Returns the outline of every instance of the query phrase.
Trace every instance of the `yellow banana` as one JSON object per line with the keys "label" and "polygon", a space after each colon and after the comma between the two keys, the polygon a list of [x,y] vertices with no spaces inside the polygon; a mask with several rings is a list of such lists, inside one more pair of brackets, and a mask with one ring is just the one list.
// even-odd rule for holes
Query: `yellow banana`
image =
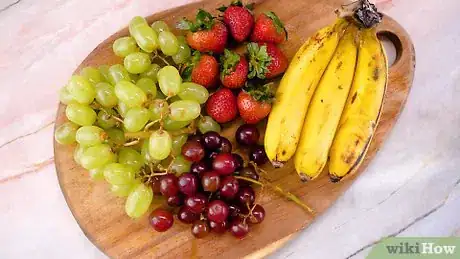
{"label": "yellow banana", "polygon": [[337,48],[317,88],[307,112],[301,135],[301,139],[294,158],[296,170],[303,181],[316,178],[322,171],[327,161],[329,150],[332,144],[347,98],[353,79],[357,58],[358,38],[358,29],[354,26],[349,26],[339,43]]}
{"label": "yellow banana", "polygon": [[336,48],[340,38],[348,24],[344,19],[339,19],[335,24],[324,28],[320,30],[305,43],[298,51],[289,66],[279,85],[271,113],[270,113],[266,130],[264,144],[267,155],[275,167],[279,167],[293,156],[296,150],[305,116],[308,106],[319,81]]}
{"label": "yellow banana", "polygon": [[375,29],[364,29],[361,34],[357,66],[355,76],[341,120],[329,154],[330,159],[328,167],[331,180],[335,182],[339,180],[346,175],[354,173],[363,160],[371,141],[380,116],[387,83],[388,69],[387,59],[383,47],[377,37]]}

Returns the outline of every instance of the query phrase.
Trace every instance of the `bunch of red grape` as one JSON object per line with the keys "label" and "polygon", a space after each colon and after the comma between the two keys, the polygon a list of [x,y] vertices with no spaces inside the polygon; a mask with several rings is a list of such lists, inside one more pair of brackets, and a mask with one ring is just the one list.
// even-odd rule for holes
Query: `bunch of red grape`
{"label": "bunch of red grape", "polygon": [[[159,208],[153,211],[150,217],[150,223],[155,230],[161,232],[168,230],[174,224],[173,214],[177,215],[178,220],[186,224],[192,224],[191,231],[196,238],[203,238],[210,232],[221,234],[228,230],[237,238],[244,238],[249,231],[249,224],[260,224],[265,219],[265,209],[259,204],[255,203],[256,198],[254,190],[251,186],[251,182],[243,179],[259,180],[259,175],[252,164],[245,166],[243,158],[239,155],[232,152],[232,144],[228,139],[211,130],[200,136],[193,136],[182,146],[182,155],[188,160],[193,162],[190,172],[183,174],[178,177],[174,174],[168,174],[155,179],[152,184],[153,191],[167,197],[168,209]],[[249,159],[257,165],[262,165],[268,161],[267,157],[262,146],[257,145],[260,135],[258,129],[253,125],[246,124],[239,127],[236,133],[236,139],[239,144],[249,148]]]}

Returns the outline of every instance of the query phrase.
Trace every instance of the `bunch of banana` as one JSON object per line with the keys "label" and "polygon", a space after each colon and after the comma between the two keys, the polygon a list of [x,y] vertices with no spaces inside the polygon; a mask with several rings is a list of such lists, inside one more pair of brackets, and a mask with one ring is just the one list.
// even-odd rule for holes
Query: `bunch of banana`
{"label": "bunch of banana", "polygon": [[339,19],[332,25],[321,29],[300,48],[282,79],[276,94],[276,99],[268,121],[265,137],[265,151],[275,167],[279,167],[293,156],[297,172],[303,181],[317,178],[328,163],[330,179],[335,182],[346,175],[355,172],[364,158],[375,131],[382,107],[387,80],[388,67],[384,50],[376,35],[376,31],[372,27],[382,19],[381,15],[368,0],[359,0],[349,15]]}

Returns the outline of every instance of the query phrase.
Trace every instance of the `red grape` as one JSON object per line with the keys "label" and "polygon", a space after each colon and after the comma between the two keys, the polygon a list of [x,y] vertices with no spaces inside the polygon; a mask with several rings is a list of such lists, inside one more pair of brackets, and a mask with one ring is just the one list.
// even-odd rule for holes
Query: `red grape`
{"label": "red grape", "polygon": [[209,150],[217,150],[221,145],[221,140],[220,136],[217,132],[211,131],[209,131],[202,136],[202,142],[205,148]]}
{"label": "red grape", "polygon": [[197,238],[203,238],[207,236],[210,230],[209,226],[206,221],[202,220],[201,220],[194,223],[191,229],[192,234]]}
{"label": "red grape", "polygon": [[152,189],[154,194],[161,194],[161,192],[160,188],[161,184],[160,177],[158,176],[154,176],[152,179],[152,185],[151,183]]}
{"label": "red grape", "polygon": [[193,196],[187,197],[184,204],[194,213],[202,213],[204,210],[206,206],[207,201],[207,197],[200,193]]}
{"label": "red grape", "polygon": [[184,199],[182,194],[178,193],[176,195],[167,197],[167,204],[172,207],[178,207],[183,205]]}
{"label": "red grape", "polygon": [[251,165],[248,166],[243,168],[239,171],[240,175],[241,176],[252,179],[256,181],[260,180],[259,179],[259,176],[256,171],[254,167]]}
{"label": "red grape", "polygon": [[209,168],[208,164],[203,161],[198,161],[200,162],[194,162],[191,166],[191,172],[196,174],[200,177],[204,172],[209,171],[210,167]]}
{"label": "red grape", "polygon": [[238,218],[234,218],[230,224],[230,231],[232,234],[234,236],[241,239],[242,238],[243,238],[248,234],[249,230],[249,226],[242,218],[236,217]]}
{"label": "red grape", "polygon": [[258,224],[262,222],[264,220],[265,216],[265,211],[263,207],[261,205],[257,204],[256,204],[252,210],[252,212],[248,219],[249,219],[249,222],[253,224]]}
{"label": "red grape", "polygon": [[229,199],[233,199],[238,191],[239,189],[239,183],[237,179],[235,177],[231,176],[225,176],[227,177],[223,178],[220,191],[220,195],[225,198]]}
{"label": "red grape", "polygon": [[198,181],[197,177],[193,174],[189,173],[184,173],[186,174],[182,174],[178,179],[178,182],[179,190],[184,194],[188,196],[191,196],[195,194],[197,190],[198,185]]}
{"label": "red grape", "polygon": [[238,217],[241,211],[241,207],[238,205],[234,204],[230,204],[228,205],[229,207],[229,216],[233,218],[234,217]]}
{"label": "red grape", "polygon": [[178,178],[173,174],[169,174],[162,176],[160,179],[160,191],[163,195],[167,197],[174,196],[178,193],[179,189],[178,182]]}
{"label": "red grape", "polygon": [[235,164],[236,170],[237,170],[241,169],[244,165],[244,161],[242,157],[238,154],[234,153],[232,155],[234,158],[236,165]]}
{"label": "red grape", "polygon": [[226,232],[228,224],[227,221],[219,222],[210,221],[209,224],[211,231],[218,234],[222,234]]}
{"label": "red grape", "polygon": [[218,172],[218,173],[222,175],[226,175],[230,174],[234,172],[236,168],[236,163],[234,157],[229,153],[223,153],[216,155],[216,156],[212,164],[214,170]]}
{"label": "red grape", "polygon": [[229,209],[228,205],[224,202],[220,200],[214,200],[208,204],[207,218],[212,221],[218,222],[218,223],[222,222],[226,220],[229,214]]}
{"label": "red grape", "polygon": [[255,125],[246,124],[242,124],[237,130],[235,134],[236,141],[240,144],[243,145],[249,146],[257,144],[257,143],[259,139],[260,135],[259,131]]}
{"label": "red grape", "polygon": [[216,151],[212,151],[210,152],[206,155],[206,157],[207,159],[212,162],[219,153]]}
{"label": "red grape", "polygon": [[230,141],[226,138],[224,137],[220,137],[221,141],[221,144],[219,148],[218,149],[219,153],[231,153],[232,149],[232,145]]}
{"label": "red grape", "polygon": [[242,206],[251,205],[254,203],[255,199],[255,195],[254,191],[252,187],[247,186],[239,189],[238,193],[236,194],[236,198],[240,203]]}
{"label": "red grape", "polygon": [[184,206],[182,206],[179,210],[177,216],[180,221],[186,224],[190,224],[194,222],[200,218],[200,215],[192,212],[188,207]]}
{"label": "red grape", "polygon": [[173,216],[169,211],[160,208],[153,211],[150,216],[150,223],[153,228],[157,231],[159,232],[163,232],[167,230],[172,226],[174,221]]}
{"label": "red grape", "polygon": [[257,165],[261,165],[265,164],[269,160],[266,154],[263,146],[257,145],[258,146],[253,146],[250,151],[249,156],[250,161],[252,161],[256,163]]}
{"label": "red grape", "polygon": [[187,141],[182,147],[181,153],[186,159],[193,162],[197,162],[203,159],[205,155],[205,151],[203,147],[199,142],[195,141]]}
{"label": "red grape", "polygon": [[210,192],[214,192],[218,190],[220,186],[220,175],[215,171],[208,171],[210,172],[205,172],[202,176],[201,180],[204,192],[205,191]]}
{"label": "red grape", "polygon": [[197,142],[201,144],[202,144],[202,136],[200,135],[192,135],[191,137],[190,135],[188,141],[193,142]]}

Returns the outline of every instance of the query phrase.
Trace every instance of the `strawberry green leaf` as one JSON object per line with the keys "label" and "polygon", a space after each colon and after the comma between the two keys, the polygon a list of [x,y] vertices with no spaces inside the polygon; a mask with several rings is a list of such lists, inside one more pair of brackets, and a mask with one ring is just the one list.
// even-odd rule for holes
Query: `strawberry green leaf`
{"label": "strawberry green leaf", "polygon": [[225,12],[228,7],[226,6],[222,6],[216,9],[217,10],[221,12]]}
{"label": "strawberry green leaf", "polygon": [[240,57],[238,54],[227,49],[224,50],[224,55],[220,58],[222,69],[223,74],[226,75],[227,75],[233,72],[235,67],[239,62],[240,61]]}
{"label": "strawberry green leaf", "polygon": [[247,44],[247,48],[249,55],[249,72],[248,77],[249,79],[256,78],[265,79],[265,75],[268,71],[268,67],[271,62],[271,57],[268,55],[266,47],[265,45],[260,46],[256,43],[252,42]]}
{"label": "strawberry green leaf", "polygon": [[250,10],[251,11],[255,10],[254,9],[254,5],[256,5],[254,3],[250,3],[250,4],[245,5],[246,9]]}
{"label": "strawberry green leaf", "polygon": [[201,29],[207,29],[207,30],[211,29],[214,24],[214,17],[208,12],[200,8],[196,16],[196,25]]}
{"label": "strawberry green leaf", "polygon": [[273,100],[275,96],[273,87],[274,85],[272,82],[264,84],[258,81],[248,81],[245,86],[244,89],[247,93],[251,95],[256,101],[262,102],[266,102],[271,103]]}
{"label": "strawberry green leaf", "polygon": [[177,23],[176,28],[182,30],[193,30],[191,29],[195,26],[194,25],[191,21],[186,19],[187,18],[184,18],[182,19]]}
{"label": "strawberry green leaf", "polygon": [[231,5],[234,6],[238,6],[242,7],[243,5],[241,1],[242,0],[235,0],[231,2]]}
{"label": "strawberry green leaf", "polygon": [[282,33],[284,31],[286,35],[286,39],[288,39],[288,33],[284,25],[280,19],[274,12],[271,11],[263,13],[270,18],[273,22],[278,33]]}

